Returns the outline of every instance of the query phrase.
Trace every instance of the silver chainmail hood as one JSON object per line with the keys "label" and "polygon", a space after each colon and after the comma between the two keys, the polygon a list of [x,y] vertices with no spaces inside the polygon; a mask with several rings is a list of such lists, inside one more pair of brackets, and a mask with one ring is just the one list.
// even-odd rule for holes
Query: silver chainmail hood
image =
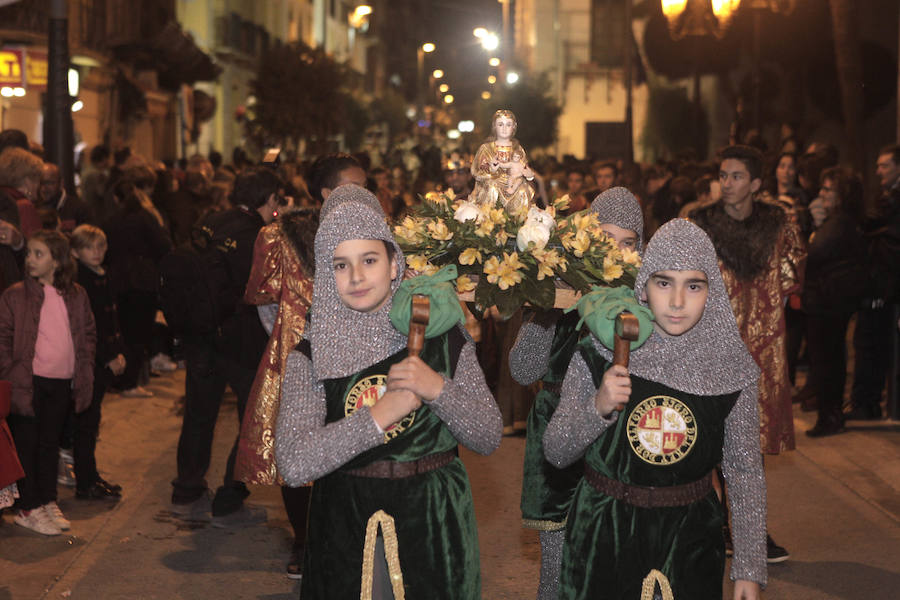
{"label": "silver chainmail hood", "polygon": [[595,198],[591,204],[591,211],[598,215],[600,223],[609,223],[637,233],[638,237],[636,251],[643,252],[643,217],[641,207],[635,196],[625,187],[617,186],[604,191]]}
{"label": "silver chainmail hood", "polygon": [[384,211],[376,196],[364,188],[352,183],[347,183],[336,187],[324,202],[320,210],[320,222],[324,222],[325,218],[338,206],[347,202],[353,202],[367,206],[381,215],[382,219],[386,218]]}
{"label": "silver chainmail hood", "polygon": [[[699,322],[687,332],[677,337],[665,337],[655,331],[643,345],[631,354],[629,369],[631,373],[691,394],[704,395],[716,395],[734,392],[756,384],[759,370],[741,339],[726,289],[718,265],[715,250],[709,238],[701,228],[686,219],[675,219],[663,225],[649,241],[635,285],[635,296],[642,305],[641,296],[651,274],[666,270],[698,270],[707,274],[709,290],[704,312]],[[611,359],[611,352],[594,340],[595,344],[606,358]]]}
{"label": "silver chainmail hood", "polygon": [[[315,238],[315,272],[313,298],[310,310],[311,320],[307,335],[311,345],[313,370],[316,380],[339,378],[353,374],[386,358],[406,345],[406,338],[392,326],[389,317],[391,300],[373,313],[363,313],[347,307],[338,296],[332,262],[335,249],[343,241],[361,239],[384,240],[394,245],[398,276],[391,284],[392,293],[399,287],[405,268],[405,258],[385,222],[383,212],[374,210],[370,203],[379,204],[374,195],[356,185],[344,185],[336,189],[328,199],[337,196],[331,210],[322,220]],[[364,194],[369,200],[358,201]]]}

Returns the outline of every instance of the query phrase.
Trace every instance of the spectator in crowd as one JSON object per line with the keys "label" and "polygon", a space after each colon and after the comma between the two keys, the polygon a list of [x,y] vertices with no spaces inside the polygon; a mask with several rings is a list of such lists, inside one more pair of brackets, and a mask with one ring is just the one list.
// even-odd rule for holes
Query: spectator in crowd
{"label": "spectator in crowd", "polygon": [[82,178],[81,193],[82,198],[98,222],[103,222],[114,212],[115,208],[111,197],[106,197],[106,190],[108,186],[110,174],[110,162],[111,156],[109,148],[104,145],[97,145],[92,148],[89,155],[89,163]]}
{"label": "spectator in crowd", "polygon": [[184,183],[171,197],[167,212],[173,241],[176,246],[190,242],[192,227],[213,207],[213,199],[211,189],[211,168],[206,168],[207,163],[197,160],[194,165],[189,165],[185,174]]}
{"label": "spectator in crowd", "polygon": [[43,165],[41,160],[26,150],[16,147],[5,149],[0,156],[0,218],[15,225],[26,238],[40,228],[40,220],[34,203],[38,198],[38,192]]}
{"label": "spectator in crowd", "polygon": [[616,184],[619,175],[618,168],[615,162],[611,161],[603,161],[594,163],[591,167],[591,170],[596,188],[587,193],[589,197],[594,198],[598,195],[611,188]]}
{"label": "spectator in crowd", "polygon": [[328,154],[318,157],[311,166],[308,177],[309,191],[315,201],[320,206],[337,187],[346,183],[353,183],[362,187],[366,186],[366,173],[357,160],[348,154],[338,153],[334,154]]}
{"label": "spectator in crowd", "polygon": [[897,360],[892,350],[891,335],[896,335],[895,320],[897,305],[900,301],[900,204],[900,146],[894,145],[882,149],[878,156],[876,170],[881,190],[872,214],[865,220],[863,227],[867,242],[869,281],[862,308],[858,311],[854,342],[855,357],[854,378],[849,419],[871,420],[882,418],[880,403],[887,373]]}
{"label": "spectator in crowd", "polygon": [[569,205],[566,214],[571,214],[578,212],[587,208],[590,202],[585,193],[584,186],[584,172],[578,167],[567,168],[566,175],[567,193],[569,197]]}
{"label": "spectator in crowd", "polygon": [[405,206],[401,198],[393,192],[390,186],[390,176],[387,170],[381,167],[372,170],[371,175],[374,180],[376,189],[374,191],[387,217],[392,220],[396,219],[405,208]]}
{"label": "spectator in crowd", "polygon": [[223,483],[210,501],[205,477],[209,466],[215,425],[226,385],[237,395],[238,420],[242,421],[253,381],[268,339],[254,307],[242,301],[252,264],[254,243],[261,228],[272,222],[283,198],[285,185],[274,172],[265,168],[244,169],[236,180],[232,199],[235,207],[226,211],[208,214],[199,224],[207,234],[216,251],[220,251],[226,280],[217,300],[219,305],[233,309],[226,313],[216,332],[208,333],[186,332],[183,341],[186,366],[184,418],[177,451],[177,476],[174,481],[171,508],[174,514],[188,518],[212,518],[215,525],[224,527],[265,521],[265,511],[243,505],[249,492],[245,484],[234,477],[238,438],[234,443],[227,462]]}
{"label": "spectator in crowd", "polygon": [[40,204],[44,208],[54,210],[58,216],[61,224],[61,231],[70,232],[79,225],[93,221],[93,217],[87,205],[75,195],[69,194],[62,185],[61,175],[58,166],[52,163],[44,163],[41,176],[39,191]]}

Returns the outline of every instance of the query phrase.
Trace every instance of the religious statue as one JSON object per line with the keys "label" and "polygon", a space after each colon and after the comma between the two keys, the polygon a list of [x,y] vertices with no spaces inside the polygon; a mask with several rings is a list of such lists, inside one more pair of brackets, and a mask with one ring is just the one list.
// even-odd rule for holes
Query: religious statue
{"label": "religious statue", "polygon": [[492,117],[492,136],[480,146],[473,161],[471,170],[475,180],[475,187],[469,199],[475,203],[494,205],[499,199],[508,212],[526,211],[532,203],[534,190],[529,183],[534,177],[534,171],[528,166],[525,150],[514,137],[517,127],[515,115],[510,110],[497,110]]}

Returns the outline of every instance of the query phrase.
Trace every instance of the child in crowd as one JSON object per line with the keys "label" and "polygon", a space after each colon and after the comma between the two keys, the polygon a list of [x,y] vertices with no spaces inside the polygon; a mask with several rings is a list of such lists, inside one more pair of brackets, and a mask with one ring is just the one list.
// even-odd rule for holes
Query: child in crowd
{"label": "child in crowd", "polygon": [[[540,530],[542,562],[538,600],[554,600],[557,596],[559,573],[567,516],[575,488],[582,476],[583,466],[580,460],[563,469],[558,469],[544,459],[542,440],[545,429],[558,405],[560,386],[581,335],[577,327],[579,316],[575,311],[562,315],[556,311],[546,311],[523,324],[515,345],[509,355],[510,372],[521,385],[529,385],[541,379],[543,387],[536,397],[528,419],[521,504],[524,527]],[[598,195],[591,205],[591,211],[597,215],[601,227],[622,251],[642,252],[643,217],[640,205],[632,193],[624,187],[614,187]]]}
{"label": "child in crowd", "polygon": [[757,599],[766,580],[765,523],[765,483],[759,449],[757,397],[758,369],[741,340],[716,259],[715,249],[706,234],[691,222],[679,218],[664,225],[650,241],[636,283],[634,297],[654,312],[653,333],[641,347],[632,352],[629,368],[613,365],[611,353],[596,337],[600,320],[583,313],[594,334],[582,340],[563,381],[560,403],[543,437],[546,458],[560,468],[584,457],[584,477],[578,485],[567,519],[559,599],[610,598],[721,598],[725,553],[722,531],[724,512],[712,484],[712,471],[720,461],[729,486],[733,517],[734,557],[731,572],[735,599]]}
{"label": "child in crowd", "polygon": [[447,322],[442,311],[455,306],[458,313],[448,331],[426,338],[420,357],[408,357],[407,337],[392,325],[392,306],[406,263],[380,212],[369,207],[378,200],[371,193],[355,185],[344,185],[333,191],[334,208],[324,216],[315,239],[315,268],[311,320],[303,341],[288,359],[274,445],[278,471],[290,486],[314,480],[301,593],[302,599],[481,598],[479,552],[471,488],[464,466],[457,456],[458,442],[484,455],[499,447],[502,420],[476,360],[474,347],[458,323],[463,319],[454,293],[449,303],[432,302],[431,323]]}
{"label": "child in crowd", "polygon": [[44,535],[57,535],[71,526],[57,505],[57,473],[59,440],[70,405],[74,402],[76,413],[87,409],[91,401],[96,330],[86,291],[74,281],[75,267],[66,237],[57,231],[38,230],[28,240],[25,264],[27,277],[6,290],[0,298],[0,377],[12,382],[12,408],[9,423],[25,474],[20,482],[15,523]]}
{"label": "child in crowd", "polygon": [[71,238],[72,253],[77,262],[77,281],[86,290],[96,325],[97,341],[94,367],[93,392],[90,406],[85,411],[75,414],[75,430],[73,451],[76,485],[76,497],[82,499],[114,499],[121,497],[121,486],[105,481],[97,470],[95,451],[101,417],[101,403],[112,378],[123,373],[126,365],[125,356],[126,348],[120,332],[116,306],[110,280],[103,265],[107,247],[106,235],[101,228],[84,223],[73,231]]}

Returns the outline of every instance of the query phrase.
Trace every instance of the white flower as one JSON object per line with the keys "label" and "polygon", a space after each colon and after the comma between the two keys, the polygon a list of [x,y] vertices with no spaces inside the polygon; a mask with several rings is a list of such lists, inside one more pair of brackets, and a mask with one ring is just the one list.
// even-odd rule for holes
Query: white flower
{"label": "white flower", "polygon": [[461,202],[454,213],[454,219],[461,223],[474,220],[474,221],[479,222],[482,214],[478,206],[472,202]]}
{"label": "white flower", "polygon": [[546,228],[550,231],[557,225],[554,218],[548,211],[542,210],[536,207],[531,207],[528,212],[525,225],[530,225],[534,224],[542,226]]}
{"label": "white flower", "polygon": [[526,222],[519,230],[516,237],[516,241],[519,251],[526,251],[533,241],[535,249],[544,249],[550,238],[550,229],[544,225]]}

